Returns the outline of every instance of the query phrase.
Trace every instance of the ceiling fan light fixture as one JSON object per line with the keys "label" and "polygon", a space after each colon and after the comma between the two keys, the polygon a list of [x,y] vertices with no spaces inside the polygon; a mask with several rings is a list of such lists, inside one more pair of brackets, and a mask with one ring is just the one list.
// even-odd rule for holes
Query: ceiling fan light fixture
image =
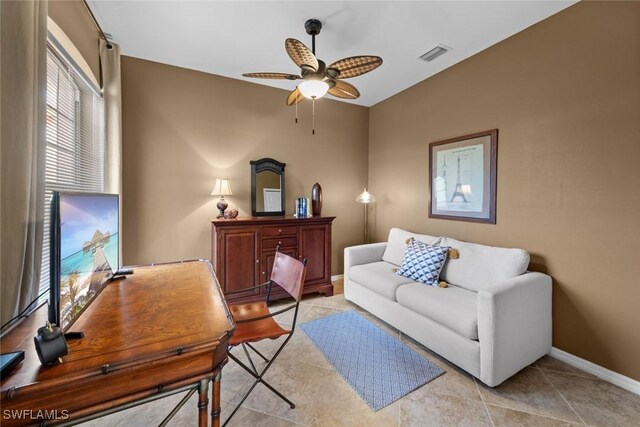
{"label": "ceiling fan light fixture", "polygon": [[323,97],[327,92],[329,88],[329,84],[321,80],[307,80],[297,85],[300,92],[305,98],[312,99],[317,99]]}

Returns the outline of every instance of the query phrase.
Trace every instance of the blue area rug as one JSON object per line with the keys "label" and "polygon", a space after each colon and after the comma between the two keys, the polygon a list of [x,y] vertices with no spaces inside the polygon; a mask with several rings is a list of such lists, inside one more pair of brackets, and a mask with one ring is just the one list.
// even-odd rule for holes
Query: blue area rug
{"label": "blue area rug", "polygon": [[398,340],[353,311],[344,312],[301,324],[301,328],[342,376],[373,410],[377,411],[444,373],[444,371],[419,355]]}

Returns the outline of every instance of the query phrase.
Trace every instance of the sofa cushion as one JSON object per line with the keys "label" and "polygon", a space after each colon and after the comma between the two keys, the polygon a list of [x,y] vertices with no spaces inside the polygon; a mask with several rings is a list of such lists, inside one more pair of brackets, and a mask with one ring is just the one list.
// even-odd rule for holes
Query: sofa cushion
{"label": "sofa cushion", "polygon": [[526,271],[529,263],[529,254],[521,249],[504,248],[487,246],[459,241],[445,236],[439,244],[443,246],[447,246],[457,250],[459,254],[458,259],[448,259],[441,273],[441,278],[450,283],[476,292],[522,274]]}
{"label": "sofa cushion", "polygon": [[389,233],[386,249],[382,257],[382,260],[399,266],[402,264],[407,246],[407,240],[412,237],[421,242],[433,245],[437,245],[440,238],[428,235],[423,235],[396,228],[392,228]]}
{"label": "sofa cushion", "polygon": [[428,286],[418,283],[400,285],[396,293],[397,302],[401,305],[438,323],[458,333],[468,339],[473,340],[478,340],[477,313],[477,293],[455,286],[443,288]]}
{"label": "sofa cushion", "polygon": [[449,249],[448,247],[437,246],[431,245],[412,239],[407,246],[401,267],[398,269],[397,274],[428,285],[433,286],[438,284],[440,273],[446,260]]}
{"label": "sofa cushion", "polygon": [[411,279],[395,274],[396,266],[383,261],[359,265],[351,267],[349,271],[349,279],[369,289],[374,292],[391,300],[396,302],[396,289],[403,284],[414,282]]}

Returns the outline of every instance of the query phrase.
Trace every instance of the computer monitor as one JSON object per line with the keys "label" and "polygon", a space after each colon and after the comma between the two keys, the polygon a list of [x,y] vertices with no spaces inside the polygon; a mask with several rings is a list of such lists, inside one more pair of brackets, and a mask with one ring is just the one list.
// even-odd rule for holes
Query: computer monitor
{"label": "computer monitor", "polygon": [[70,192],[60,192],[54,191],[51,203],[50,234],[50,291],[49,322],[58,325],[65,333],[89,304],[100,292],[117,271],[119,255],[119,195],[109,194]]}

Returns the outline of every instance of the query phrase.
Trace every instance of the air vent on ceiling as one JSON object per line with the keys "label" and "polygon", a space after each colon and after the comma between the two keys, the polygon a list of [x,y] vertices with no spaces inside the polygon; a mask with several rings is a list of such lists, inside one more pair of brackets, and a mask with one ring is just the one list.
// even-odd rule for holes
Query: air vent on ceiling
{"label": "air vent on ceiling", "polygon": [[451,48],[441,44],[439,44],[439,45],[420,56],[419,59],[428,62],[432,61],[438,57],[442,55],[448,51],[452,49]]}

